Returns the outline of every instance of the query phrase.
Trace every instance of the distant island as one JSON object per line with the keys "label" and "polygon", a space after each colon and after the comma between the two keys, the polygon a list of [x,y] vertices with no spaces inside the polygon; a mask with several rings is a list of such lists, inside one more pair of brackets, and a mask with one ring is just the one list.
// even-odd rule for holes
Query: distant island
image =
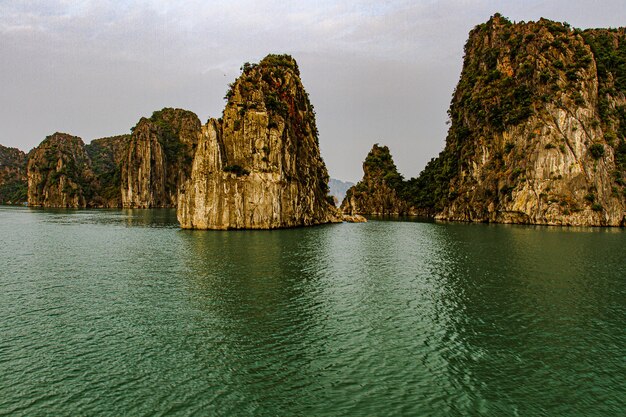
{"label": "distant island", "polygon": [[[416,177],[406,180],[398,172],[388,147],[376,144],[365,159],[363,180],[346,190],[340,212],[329,189],[329,175],[320,154],[314,109],[302,84],[296,60],[287,55],[269,55],[257,64],[243,64],[241,76],[231,84],[222,116],[203,125],[194,113],[180,109],[165,108],[141,119],[129,134],[94,140],[87,145],[79,138],[65,133],[53,133],[27,155],[20,150],[0,146],[0,203],[22,203],[42,207],[118,207],[135,208],[176,207],[181,227],[204,229],[256,228],[265,229],[331,223],[345,220],[359,220],[358,215],[421,215],[441,220],[531,224],[590,226],[626,226],[626,28],[577,30],[567,24],[547,21],[513,23],[497,13],[487,22],[473,28],[466,43],[463,69],[449,109],[450,125],[444,150]],[[332,189],[342,188],[340,183],[331,183]]]}

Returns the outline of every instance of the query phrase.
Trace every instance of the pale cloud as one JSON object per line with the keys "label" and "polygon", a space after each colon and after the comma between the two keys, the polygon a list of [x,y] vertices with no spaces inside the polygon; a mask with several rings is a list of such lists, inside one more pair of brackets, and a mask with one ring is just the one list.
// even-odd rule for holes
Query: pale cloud
{"label": "pale cloud", "polygon": [[187,108],[197,113],[202,120],[220,114],[227,85],[237,76],[242,62],[259,60],[268,53],[290,53],[298,60],[306,87],[317,110],[322,152],[332,175],[345,180],[358,180],[364,156],[375,141],[389,145],[404,176],[413,176],[441,150],[446,132],[446,110],[461,69],[463,48],[469,30],[498,11],[514,20],[536,20],[543,16],[579,27],[619,26],[626,15],[626,2],[613,0],[597,1],[524,1],[464,0],[394,1],[251,1],[124,1],[0,0],[0,80],[2,87],[0,121],[0,143],[28,150],[57,129],[78,135],[88,141],[96,137],[125,132],[142,116],[167,105]]}

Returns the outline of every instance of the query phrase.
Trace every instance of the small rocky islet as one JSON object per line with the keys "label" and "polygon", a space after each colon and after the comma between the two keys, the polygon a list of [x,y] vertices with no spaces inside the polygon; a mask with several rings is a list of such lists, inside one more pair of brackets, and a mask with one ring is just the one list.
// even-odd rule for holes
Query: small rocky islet
{"label": "small rocky islet", "polygon": [[444,150],[416,177],[406,180],[399,174],[388,147],[376,144],[364,160],[364,178],[348,190],[339,211],[328,193],[328,173],[320,153],[314,110],[300,79],[297,62],[289,55],[269,55],[257,64],[244,64],[240,77],[230,87],[222,117],[202,123],[194,113],[180,109],[165,108],[141,119],[129,134],[96,140],[86,146],[80,138],[62,133],[52,134],[29,153],[0,146],[0,203],[27,201],[31,207],[114,207],[137,208],[176,207],[181,227],[195,229],[266,229],[363,220],[360,215],[418,215],[444,220],[507,223],[587,226],[624,226],[626,222],[626,28],[575,30],[568,25],[547,20],[513,23],[498,14],[472,30],[465,46],[463,69],[449,109],[450,125]]}
{"label": "small rocky islet", "polygon": [[285,56],[269,56],[257,64],[245,64],[241,75],[227,92],[227,103],[221,119],[211,119],[201,128],[190,172],[178,188],[177,214],[181,227],[199,229],[268,229],[340,222],[342,217],[329,194],[327,169],[321,157],[314,111],[300,80],[298,66],[293,58]]}

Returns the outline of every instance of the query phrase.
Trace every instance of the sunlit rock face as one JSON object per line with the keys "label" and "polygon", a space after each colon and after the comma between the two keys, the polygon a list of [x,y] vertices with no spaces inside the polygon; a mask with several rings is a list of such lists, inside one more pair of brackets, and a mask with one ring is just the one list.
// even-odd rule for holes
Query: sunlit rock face
{"label": "sunlit rock face", "polygon": [[320,154],[313,108],[302,85],[296,61],[288,56],[269,55],[257,65],[245,64],[242,75],[235,81],[227,95],[228,102],[220,120],[212,119],[202,127],[189,176],[183,183],[178,196],[178,219],[183,229],[268,229],[312,225],[341,221],[341,216],[328,197],[328,174]]}
{"label": "sunlit rock face", "polygon": [[548,20],[515,24],[497,15],[486,23],[478,26],[472,32],[466,45],[463,71],[449,110],[451,125],[444,151],[428,165],[422,178],[430,178],[431,195],[437,193],[438,218],[449,220],[544,224],[552,225],[619,226],[625,223],[626,145],[626,33],[624,29],[579,31]]}

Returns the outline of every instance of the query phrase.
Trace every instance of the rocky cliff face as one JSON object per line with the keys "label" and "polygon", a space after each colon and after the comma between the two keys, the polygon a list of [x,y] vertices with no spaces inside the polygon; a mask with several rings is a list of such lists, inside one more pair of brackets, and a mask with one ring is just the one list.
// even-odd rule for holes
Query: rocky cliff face
{"label": "rocky cliff face", "polygon": [[27,201],[27,179],[26,170],[27,158],[26,154],[18,149],[5,147],[0,144],[0,204],[15,204]]}
{"label": "rocky cliff face", "polygon": [[490,21],[474,28],[466,45],[463,70],[449,110],[451,125],[444,150],[413,183],[414,204],[419,207],[437,210],[439,219],[561,225],[625,225],[626,145],[626,33],[624,29],[581,31],[547,20],[514,24],[496,14]]}
{"label": "rocky cliff face", "polygon": [[91,161],[91,167],[98,181],[98,187],[97,194],[94,198],[93,205],[100,207],[121,207],[121,162],[126,153],[130,139],[130,135],[121,135],[110,137],[92,140],[90,144],[86,145],[85,149]]}
{"label": "rocky cliff face", "polygon": [[241,75],[231,87],[227,95],[228,102],[220,120],[211,119],[202,129],[189,178],[183,184],[178,197],[178,218],[182,228],[211,229],[266,229],[319,224],[340,220],[339,213],[327,197],[328,173],[319,151],[314,112],[300,79],[296,62],[289,56],[269,55],[257,65],[245,64]]}
{"label": "rocky cliff face", "polygon": [[149,118],[142,118],[132,130],[132,134],[121,164],[121,199],[124,208],[176,207],[178,189],[189,176],[196,145],[201,132],[201,123],[195,114],[186,110],[166,108],[155,113]]}
{"label": "rocky cliff face", "polygon": [[85,146],[81,138],[62,133],[55,133],[47,138],[29,154],[27,173],[28,179],[28,205],[33,206],[71,208],[87,207],[94,197],[97,186],[97,181],[90,166],[91,162],[85,150]]}
{"label": "rocky cliff face", "polygon": [[362,214],[387,215],[401,215],[416,214],[415,210],[400,194],[404,185],[402,176],[398,172],[388,147],[375,144],[367,156],[363,164],[364,175],[362,180],[348,190],[341,206],[342,212],[347,215]]}

